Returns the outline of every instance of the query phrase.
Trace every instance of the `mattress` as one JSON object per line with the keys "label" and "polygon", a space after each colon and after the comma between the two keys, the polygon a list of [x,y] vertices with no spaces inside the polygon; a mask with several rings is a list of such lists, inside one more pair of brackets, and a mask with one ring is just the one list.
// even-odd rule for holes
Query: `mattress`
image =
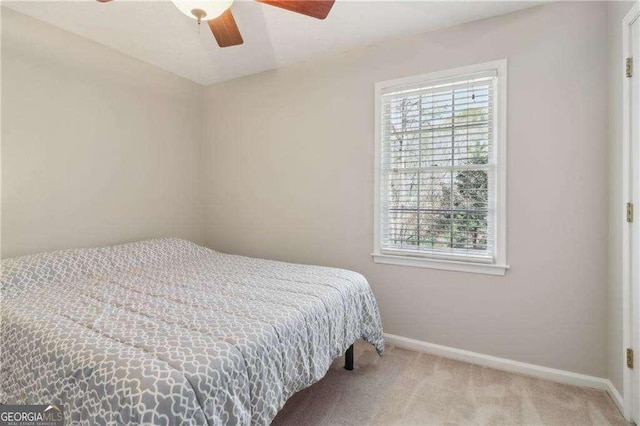
{"label": "mattress", "polygon": [[323,378],[334,360],[360,337],[375,346],[381,356],[383,349],[382,328],[377,303],[364,276],[342,269],[286,263],[222,254],[181,239],[167,238],[102,248],[70,250],[6,259],[1,262],[0,402],[7,404],[55,404],[63,406],[66,424],[174,424],[178,425],[269,424],[291,395]]}

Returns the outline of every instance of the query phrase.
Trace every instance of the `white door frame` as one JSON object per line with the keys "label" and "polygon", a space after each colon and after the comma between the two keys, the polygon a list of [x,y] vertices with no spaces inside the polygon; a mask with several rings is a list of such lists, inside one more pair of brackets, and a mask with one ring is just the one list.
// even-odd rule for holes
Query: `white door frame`
{"label": "white door frame", "polygon": [[[632,292],[634,283],[631,282],[631,271],[639,266],[640,262],[639,256],[635,252],[634,259],[630,257],[631,245],[634,240],[637,247],[640,240],[639,226],[632,227],[626,220],[626,209],[621,207],[620,212],[623,224],[622,235],[622,261],[623,269],[622,274],[623,296],[623,372],[624,417],[630,421],[634,407],[640,407],[640,400],[636,401],[634,395],[640,395],[640,389],[634,390],[634,379],[638,377],[640,365],[634,370],[626,368],[626,348],[634,348],[637,365],[640,339],[640,324],[634,328],[634,318],[638,318],[638,311],[640,307],[638,295]],[[623,97],[623,118],[622,164],[623,177],[622,182],[623,207],[629,201],[635,199],[637,205],[634,214],[634,222],[638,223],[638,210],[640,210],[639,185],[631,185],[632,174],[637,175],[640,165],[637,154],[640,150],[640,138],[634,134],[634,141],[631,141],[631,80],[623,73],[622,77]],[[640,16],[640,4],[636,2],[623,20],[622,38],[623,42],[623,53],[622,58],[624,71],[626,58],[632,56],[631,35],[630,27]],[[634,61],[640,61],[640,57],[636,57]],[[636,281],[640,277],[634,277]]]}

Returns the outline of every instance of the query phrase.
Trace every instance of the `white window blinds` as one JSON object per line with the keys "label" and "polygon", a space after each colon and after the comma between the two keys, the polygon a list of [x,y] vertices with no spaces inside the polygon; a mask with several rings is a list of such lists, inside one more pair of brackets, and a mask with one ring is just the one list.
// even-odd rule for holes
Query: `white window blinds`
{"label": "white window blinds", "polygon": [[496,242],[496,161],[494,136],[496,131],[495,96],[498,75],[495,69],[457,77],[385,88],[380,92],[379,131],[380,136],[379,227],[380,249],[382,253],[450,259],[477,262],[494,262]]}

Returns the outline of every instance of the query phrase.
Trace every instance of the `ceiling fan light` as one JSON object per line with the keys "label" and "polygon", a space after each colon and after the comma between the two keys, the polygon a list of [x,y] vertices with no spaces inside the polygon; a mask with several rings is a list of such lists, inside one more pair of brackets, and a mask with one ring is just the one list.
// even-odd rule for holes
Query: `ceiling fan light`
{"label": "ceiling fan light", "polygon": [[[207,1],[199,0],[192,1],[188,0],[171,0],[174,5],[183,13],[187,16],[198,21],[199,14],[202,20],[208,20],[215,19],[228,9],[232,4],[234,0],[211,0]],[[205,17],[200,15],[201,11],[205,13]],[[193,11],[199,11],[194,14]]]}

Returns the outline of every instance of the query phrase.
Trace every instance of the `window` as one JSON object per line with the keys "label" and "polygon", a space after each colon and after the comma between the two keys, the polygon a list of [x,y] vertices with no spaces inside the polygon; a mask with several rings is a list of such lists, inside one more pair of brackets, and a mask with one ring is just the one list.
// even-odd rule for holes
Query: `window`
{"label": "window", "polygon": [[506,60],[483,64],[376,84],[376,178],[375,247],[373,255],[375,262],[504,275],[506,269],[505,238],[506,119]]}

